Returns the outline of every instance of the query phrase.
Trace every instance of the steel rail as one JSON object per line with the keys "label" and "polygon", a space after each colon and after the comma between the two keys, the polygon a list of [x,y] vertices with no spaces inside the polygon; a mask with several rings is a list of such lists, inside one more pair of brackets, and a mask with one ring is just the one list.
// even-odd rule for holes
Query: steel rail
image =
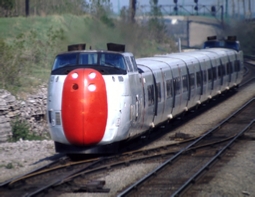
{"label": "steel rail", "polygon": [[16,180],[22,179],[24,176],[28,176],[32,174],[37,173],[43,170],[48,168],[50,166],[55,164],[61,160],[61,159],[65,159],[68,157],[61,155],[63,154],[58,155],[61,157],[59,158],[55,161],[53,161],[41,167],[39,167],[28,172],[24,174],[16,176],[17,177],[12,178],[1,183],[0,184],[0,188],[5,186]]}
{"label": "steel rail", "polygon": [[100,159],[93,162],[93,163],[88,166],[85,167],[85,168],[77,170],[78,171],[72,172],[64,177],[63,177],[60,179],[52,182],[32,192],[28,193],[27,192],[25,196],[28,197],[30,197],[40,193],[41,192],[59,183],[60,182],[62,182],[62,180],[68,178],[68,177],[73,175],[74,174],[85,170],[90,168],[100,162],[102,161]]}
{"label": "steel rail", "polygon": [[195,179],[199,177],[202,173],[203,172],[215,161],[224,153],[226,149],[232,145],[237,139],[238,138],[246,131],[250,128],[250,126],[254,124],[255,123],[255,119],[254,119],[241,131],[225,146],[212,158],[201,168],[190,178],[177,190],[171,196],[171,197],[175,197],[180,195],[187,187],[195,181]]}
{"label": "steel rail", "polygon": [[252,98],[237,110],[213,128],[209,130],[196,140],[190,144],[186,147],[181,150],[176,154],[172,157],[168,159],[163,163],[161,164],[152,171],[133,184],[126,189],[122,192],[117,195],[119,197],[125,196],[126,195],[132,191],[134,189],[140,185],[150,177],[157,173],[160,170],[164,167],[172,162],[182,154],[189,150],[190,148],[191,147],[199,142],[208,135],[219,128],[228,121],[232,118],[247,106],[255,100],[255,98]]}

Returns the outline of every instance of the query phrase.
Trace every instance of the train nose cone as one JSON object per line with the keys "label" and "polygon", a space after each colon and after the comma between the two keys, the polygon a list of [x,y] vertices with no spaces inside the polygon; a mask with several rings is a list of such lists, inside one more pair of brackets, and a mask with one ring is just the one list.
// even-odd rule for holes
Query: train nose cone
{"label": "train nose cone", "polygon": [[64,132],[68,141],[72,144],[77,145],[93,145],[99,143],[103,137],[105,131],[107,119],[107,100],[106,87],[105,82],[101,74],[97,71],[93,69],[76,69],[69,73],[66,78],[64,83],[62,95],[62,116],[63,126]]}

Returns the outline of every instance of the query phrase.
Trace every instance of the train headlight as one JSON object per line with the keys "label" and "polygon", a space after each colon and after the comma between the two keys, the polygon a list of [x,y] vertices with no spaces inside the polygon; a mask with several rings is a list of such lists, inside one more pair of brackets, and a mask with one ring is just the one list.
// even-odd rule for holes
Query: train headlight
{"label": "train headlight", "polygon": [[88,90],[92,92],[96,90],[96,86],[97,85],[91,84],[88,86]]}
{"label": "train headlight", "polygon": [[72,76],[73,79],[77,79],[78,77],[78,73],[73,73]]}
{"label": "train headlight", "polygon": [[89,78],[92,79],[94,79],[96,77],[96,73],[93,72],[89,74]]}

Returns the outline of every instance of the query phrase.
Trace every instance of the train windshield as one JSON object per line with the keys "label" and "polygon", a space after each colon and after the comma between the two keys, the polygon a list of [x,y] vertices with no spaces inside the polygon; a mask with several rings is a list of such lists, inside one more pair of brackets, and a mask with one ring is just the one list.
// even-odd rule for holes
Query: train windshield
{"label": "train windshield", "polygon": [[73,53],[72,54],[68,54],[58,55],[55,60],[54,63],[53,67],[52,71],[53,70],[69,65],[75,65],[77,61],[77,54]]}
{"label": "train windshield", "polygon": [[97,52],[93,53],[71,53],[58,55],[56,58],[53,66],[53,70],[67,66],[76,65],[94,65],[92,66],[98,65],[116,68],[123,70],[126,70],[125,62],[123,56],[119,54],[102,52]]}

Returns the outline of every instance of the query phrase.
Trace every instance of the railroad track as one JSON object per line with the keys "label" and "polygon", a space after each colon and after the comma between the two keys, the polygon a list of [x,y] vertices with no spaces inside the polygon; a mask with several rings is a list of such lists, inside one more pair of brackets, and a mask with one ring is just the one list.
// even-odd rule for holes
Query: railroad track
{"label": "railroad track", "polygon": [[[191,185],[198,180],[199,176],[206,172],[220,157],[223,157],[223,153],[255,123],[255,99],[252,99],[229,117],[207,132],[199,138],[181,150],[176,154],[168,159],[141,179],[133,184],[122,192],[117,195],[119,196],[179,196]],[[212,143],[214,145],[206,146],[204,145]],[[219,139],[222,139],[221,143],[218,143]]]}
{"label": "railroad track", "polygon": [[[123,154],[108,157],[96,158],[93,159],[74,162],[65,157],[34,171],[19,177],[14,178],[1,184],[0,185],[0,196],[33,196],[42,193],[50,188],[55,188],[56,192],[63,193],[63,186],[65,191],[74,192],[78,191],[97,192],[107,192],[110,190],[103,188],[104,182],[97,180],[100,175],[112,169],[121,168],[134,164],[156,160],[162,162],[170,156],[172,156],[182,149],[187,146],[187,144],[194,140],[194,138],[190,138],[182,141],[178,141],[174,144],[170,144],[153,148],[136,150],[122,153]],[[75,182],[84,183],[79,185],[75,184]],[[86,181],[82,180],[86,175]],[[206,147],[213,144],[207,144]],[[212,143],[218,143],[217,141]]]}
{"label": "railroad track", "polygon": [[[149,161],[155,159],[163,161],[170,155],[173,155],[181,149],[188,143],[195,139],[190,139],[188,140],[184,140],[175,144],[171,144],[148,149],[144,149],[122,153],[122,154],[113,156],[83,160],[75,162],[71,161],[67,158],[63,157],[52,163],[23,175],[12,179],[0,184],[0,196],[34,196],[48,190],[50,188],[54,187],[57,193],[62,193],[62,189],[64,186],[65,191],[74,192],[78,191],[97,192],[109,192],[109,189],[103,187],[105,183],[101,181],[96,180],[98,176],[103,173],[116,168],[143,162]],[[75,184],[75,182],[84,183],[79,185]],[[86,175],[86,181],[82,180]],[[72,187],[69,187],[71,183]]]}
{"label": "railroad track", "polygon": [[[148,149],[143,149],[134,151],[126,152],[122,154],[108,157],[98,158],[83,161],[73,162],[66,159],[62,159],[58,162],[44,168],[28,174],[24,176],[13,179],[7,183],[1,185],[0,196],[12,196],[16,195],[23,196],[33,196],[41,193],[50,188],[54,188],[53,193],[58,194],[65,192],[75,192],[79,191],[94,192],[109,192],[109,188],[103,188],[104,184],[104,181],[99,181],[98,178],[102,174],[112,169],[121,168],[134,164],[145,162],[149,162],[152,160],[157,160],[157,162],[162,162],[170,157],[174,158],[182,152],[197,151],[203,148],[226,142],[236,137],[235,134],[230,135],[229,131],[226,136],[216,137],[208,142],[206,140],[202,143],[201,139],[205,137],[205,135],[197,139],[192,139],[184,140],[175,144],[171,144]],[[190,143],[193,145],[186,145]]]}
{"label": "railroad track", "polygon": [[100,159],[94,159],[76,162],[70,161],[70,159],[66,157],[62,157],[47,165],[25,174],[11,179],[0,184],[0,196],[33,196],[49,188],[53,185],[56,184],[67,177],[73,175],[73,174],[86,169],[94,165]]}

